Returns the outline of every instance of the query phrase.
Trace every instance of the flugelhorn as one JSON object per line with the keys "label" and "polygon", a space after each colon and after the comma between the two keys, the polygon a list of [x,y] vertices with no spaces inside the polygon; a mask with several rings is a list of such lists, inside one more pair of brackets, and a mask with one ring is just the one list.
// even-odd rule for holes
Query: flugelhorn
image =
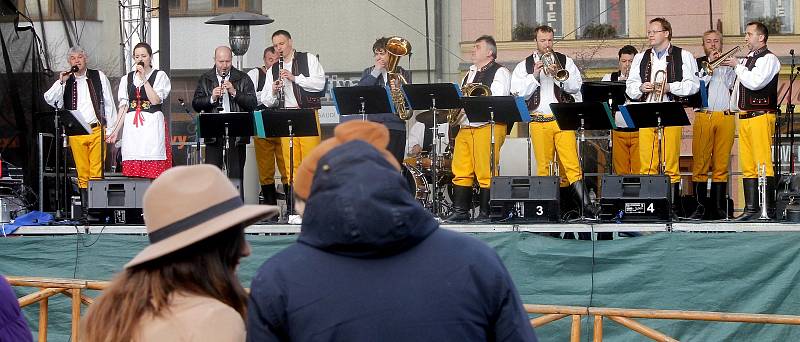
{"label": "flugelhorn", "polygon": [[548,48],[545,53],[540,56],[540,61],[542,62],[544,71],[546,75],[553,77],[553,79],[557,81],[562,82],[566,81],[569,77],[569,72],[562,66],[557,57],[551,48]]}
{"label": "flugelhorn", "polygon": [[713,71],[723,63],[724,61],[738,53],[742,48],[746,46],[746,44],[742,44],[733,48],[721,55],[717,58],[711,61],[704,61],[702,64],[702,68],[706,74],[710,76],[713,75]]}
{"label": "flugelhorn", "polygon": [[406,39],[396,36],[389,38],[386,44],[386,51],[388,55],[387,67],[387,83],[390,89],[391,96],[397,112],[398,117],[403,120],[407,120],[411,118],[413,111],[407,108],[405,99],[400,86],[408,83],[402,74],[397,69],[400,58],[411,53],[411,44]]}
{"label": "flugelhorn", "polygon": [[667,78],[665,70],[658,70],[653,77],[653,81],[652,82],[653,86],[653,90],[648,95],[645,102],[663,102],[666,91]]}

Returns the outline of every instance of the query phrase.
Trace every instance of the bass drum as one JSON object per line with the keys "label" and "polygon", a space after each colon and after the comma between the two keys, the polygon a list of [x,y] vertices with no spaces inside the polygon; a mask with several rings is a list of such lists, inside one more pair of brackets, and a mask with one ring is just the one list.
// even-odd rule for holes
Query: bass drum
{"label": "bass drum", "polygon": [[417,201],[419,201],[423,206],[428,207],[429,197],[430,192],[429,187],[429,183],[424,174],[421,170],[407,162],[403,162],[403,174],[409,186],[410,191]]}

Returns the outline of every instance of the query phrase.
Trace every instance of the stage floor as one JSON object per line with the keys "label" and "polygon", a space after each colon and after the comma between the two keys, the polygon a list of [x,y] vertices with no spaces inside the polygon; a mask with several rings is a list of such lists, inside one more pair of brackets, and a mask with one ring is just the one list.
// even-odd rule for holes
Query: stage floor
{"label": "stage floor", "polygon": [[[800,232],[800,224],[796,223],[755,222],[747,223],[739,223],[716,221],[700,221],[695,222],[660,223],[584,224],[552,224],[548,223],[530,224],[512,224],[508,223],[496,224],[441,224],[442,228],[468,233],[527,232],[541,233],[558,232],[641,232],[645,233],[664,232]],[[54,235],[77,234],[146,234],[146,229],[144,225],[53,225],[49,226],[22,226],[11,235]],[[246,228],[245,233],[250,234],[295,234],[300,232],[300,225],[280,224],[257,224]]]}

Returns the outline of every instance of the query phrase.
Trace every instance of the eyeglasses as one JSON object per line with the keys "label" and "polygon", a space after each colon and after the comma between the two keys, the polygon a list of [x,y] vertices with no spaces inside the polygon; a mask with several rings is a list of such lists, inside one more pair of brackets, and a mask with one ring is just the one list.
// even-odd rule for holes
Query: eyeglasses
{"label": "eyeglasses", "polygon": [[656,31],[648,31],[646,32],[648,36],[653,35],[657,33],[664,32],[668,31],[666,30],[658,30]]}

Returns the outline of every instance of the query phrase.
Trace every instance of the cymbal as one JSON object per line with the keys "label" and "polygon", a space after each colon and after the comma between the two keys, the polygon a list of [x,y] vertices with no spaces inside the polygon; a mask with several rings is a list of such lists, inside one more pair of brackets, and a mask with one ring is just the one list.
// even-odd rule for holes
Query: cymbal
{"label": "cymbal", "polygon": [[[417,114],[416,119],[417,121],[426,125],[427,126],[432,126],[433,118],[433,110],[427,110]],[[438,124],[446,123],[449,110],[436,110],[436,120]]]}

